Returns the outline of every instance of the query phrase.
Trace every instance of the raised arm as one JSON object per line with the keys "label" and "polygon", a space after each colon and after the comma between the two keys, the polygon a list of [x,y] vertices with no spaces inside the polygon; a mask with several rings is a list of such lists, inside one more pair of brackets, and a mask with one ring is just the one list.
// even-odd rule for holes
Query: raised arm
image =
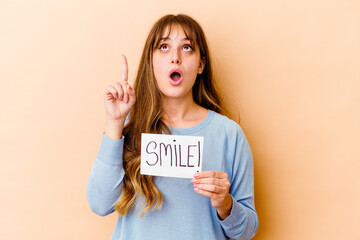
{"label": "raised arm", "polygon": [[106,124],[105,133],[103,134],[100,149],[92,168],[87,184],[87,198],[92,210],[99,215],[104,216],[114,212],[114,207],[121,193],[122,185],[122,180],[124,176],[123,163],[123,150],[124,138],[122,137],[122,133],[126,118],[131,108],[135,102],[135,93],[131,86],[128,83],[128,71],[127,62],[125,56],[122,56],[122,76],[120,82],[116,82],[105,90],[104,98],[106,115]]}
{"label": "raised arm", "polygon": [[129,84],[128,81],[128,67],[126,57],[122,55],[122,76],[120,82],[116,82],[112,85],[108,86],[105,92],[104,97],[106,116],[106,123],[105,134],[109,137],[113,139],[121,139],[123,127],[127,116],[131,108],[135,102],[135,92]]}

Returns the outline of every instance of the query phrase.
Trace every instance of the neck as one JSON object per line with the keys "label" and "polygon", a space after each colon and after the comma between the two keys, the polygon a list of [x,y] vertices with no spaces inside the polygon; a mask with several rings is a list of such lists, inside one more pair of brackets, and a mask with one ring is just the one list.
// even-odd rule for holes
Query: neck
{"label": "neck", "polygon": [[203,120],[207,115],[207,110],[200,106],[195,103],[192,97],[191,98],[185,99],[163,98],[163,107],[164,113],[162,119],[166,125],[173,127],[180,128],[184,128],[191,127],[197,124]]}
{"label": "neck", "polygon": [[164,118],[165,118],[169,120],[181,120],[186,118],[194,109],[198,107],[194,101],[193,100],[193,99],[189,100],[179,99],[175,99],[171,98],[173,99],[163,99]]}

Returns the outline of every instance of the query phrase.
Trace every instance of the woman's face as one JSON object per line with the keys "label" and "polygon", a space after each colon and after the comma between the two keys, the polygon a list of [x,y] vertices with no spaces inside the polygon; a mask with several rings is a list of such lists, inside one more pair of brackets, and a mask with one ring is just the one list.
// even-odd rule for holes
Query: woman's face
{"label": "woman's face", "polygon": [[199,48],[196,45],[196,51],[194,51],[190,41],[186,36],[181,26],[179,25],[172,25],[171,32],[169,35],[169,27],[166,28],[163,33],[162,38],[153,53],[153,69],[157,84],[165,99],[168,98],[185,99],[191,97],[192,99],[192,88],[196,80],[197,74],[201,74],[204,68],[204,62],[200,58]]}

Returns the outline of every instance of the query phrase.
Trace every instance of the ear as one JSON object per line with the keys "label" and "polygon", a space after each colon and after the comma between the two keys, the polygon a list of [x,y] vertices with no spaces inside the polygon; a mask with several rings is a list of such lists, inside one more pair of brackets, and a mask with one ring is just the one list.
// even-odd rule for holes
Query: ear
{"label": "ear", "polygon": [[203,71],[205,67],[205,61],[206,63],[205,58],[204,56],[204,58],[200,60],[199,69],[198,70],[198,74],[202,74]]}

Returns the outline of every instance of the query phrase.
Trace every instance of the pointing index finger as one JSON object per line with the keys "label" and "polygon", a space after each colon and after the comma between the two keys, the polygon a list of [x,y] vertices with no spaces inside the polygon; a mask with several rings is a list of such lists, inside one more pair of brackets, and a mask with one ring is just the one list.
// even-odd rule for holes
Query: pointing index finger
{"label": "pointing index finger", "polygon": [[127,82],[128,80],[128,67],[127,60],[125,56],[126,55],[122,55],[122,73],[121,77],[122,75],[121,79],[123,82]]}

